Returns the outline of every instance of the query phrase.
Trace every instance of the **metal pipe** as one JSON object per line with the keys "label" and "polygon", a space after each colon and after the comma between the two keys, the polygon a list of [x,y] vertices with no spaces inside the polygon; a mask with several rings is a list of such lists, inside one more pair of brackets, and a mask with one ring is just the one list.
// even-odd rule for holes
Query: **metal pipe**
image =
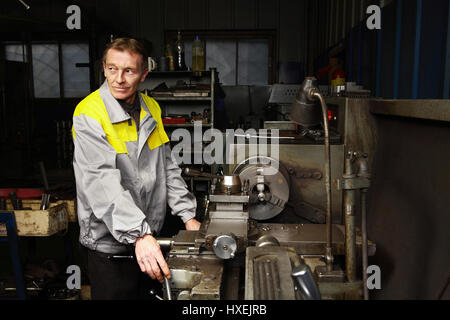
{"label": "metal pipe", "polygon": [[364,300],[369,300],[369,294],[367,284],[367,278],[368,256],[367,232],[366,205],[367,189],[361,189],[361,218],[362,240],[362,273],[364,293]]}
{"label": "metal pipe", "polygon": [[[352,282],[356,281],[356,240],[355,217],[356,207],[355,209],[356,201],[356,190],[344,190],[344,207],[345,241],[345,261],[346,273],[348,281]],[[355,153],[352,151],[348,151],[345,161],[345,171],[343,177],[345,179],[352,179],[356,177],[352,163],[354,159]]]}
{"label": "metal pipe", "polygon": [[167,300],[172,300],[172,297],[170,284],[169,280],[164,275],[164,281],[166,290]]}
{"label": "metal pipe", "polygon": [[170,250],[171,249],[173,245],[173,241],[172,238],[157,238],[157,241],[162,251]]}
{"label": "metal pipe", "polygon": [[346,274],[349,282],[356,282],[356,240],[355,217],[356,191],[357,190],[345,190],[344,193],[345,229],[345,252],[346,250],[345,258]]}
{"label": "metal pipe", "polygon": [[322,109],[323,120],[324,124],[325,142],[325,179],[327,199],[326,230],[327,237],[326,250],[326,257],[327,271],[332,271],[333,262],[332,247],[332,219],[331,210],[332,206],[331,191],[331,167],[330,150],[329,137],[328,116],[327,107],[323,97],[317,88],[311,88],[310,93],[311,97],[317,98],[320,102]]}

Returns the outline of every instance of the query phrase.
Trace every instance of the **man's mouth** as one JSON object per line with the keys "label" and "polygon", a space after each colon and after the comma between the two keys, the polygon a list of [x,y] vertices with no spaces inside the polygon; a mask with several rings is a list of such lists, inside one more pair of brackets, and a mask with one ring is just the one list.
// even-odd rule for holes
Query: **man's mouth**
{"label": "man's mouth", "polygon": [[114,90],[121,92],[122,91],[126,91],[130,89],[126,87],[125,88],[115,87],[114,87],[113,86]]}

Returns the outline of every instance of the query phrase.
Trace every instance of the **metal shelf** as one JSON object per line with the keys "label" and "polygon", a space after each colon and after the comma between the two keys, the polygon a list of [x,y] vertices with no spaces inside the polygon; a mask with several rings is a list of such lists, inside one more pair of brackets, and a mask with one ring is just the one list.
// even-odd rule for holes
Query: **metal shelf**
{"label": "metal shelf", "polygon": [[[210,70],[201,71],[201,76],[198,72],[188,71],[179,71],[157,72],[153,72],[149,73],[149,77],[155,80],[173,79],[191,76],[197,78],[196,82],[201,79],[206,81],[208,79],[209,96],[164,96],[153,96],[152,98],[158,102],[164,104],[164,107],[168,108],[172,106],[177,109],[176,114],[186,112],[180,111],[181,109],[191,112],[193,107],[198,108],[210,107],[210,123],[201,125],[205,128],[212,128],[214,125],[215,86],[217,74],[215,69],[211,68]],[[189,123],[184,124],[165,124],[164,128],[193,128],[195,124]]]}
{"label": "metal shelf", "polygon": [[[190,123],[187,123],[183,124],[164,124],[164,127],[194,127],[194,124]],[[211,123],[205,124],[202,123],[201,125],[204,127],[210,127],[212,126]]]}
{"label": "metal shelf", "polygon": [[206,70],[202,71],[161,71],[153,71],[148,73],[147,77],[149,78],[153,76],[188,76],[199,77],[210,76],[211,72],[211,70]]}
{"label": "metal shelf", "polygon": [[185,97],[159,97],[151,96],[157,101],[162,101],[160,102],[167,101],[179,101],[183,102],[188,101],[201,101],[210,102],[212,98],[208,96],[209,97],[191,97],[193,96]]}

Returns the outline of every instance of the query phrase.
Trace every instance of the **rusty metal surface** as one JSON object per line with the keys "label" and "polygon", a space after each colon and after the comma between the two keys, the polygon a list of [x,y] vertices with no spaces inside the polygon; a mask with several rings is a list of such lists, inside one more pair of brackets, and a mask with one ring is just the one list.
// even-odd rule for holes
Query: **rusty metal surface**
{"label": "rusty metal surface", "polygon": [[374,154],[376,149],[378,138],[378,130],[376,124],[375,116],[370,111],[370,107],[371,99],[346,98],[340,97],[326,97],[326,103],[336,105],[338,106],[338,131],[341,135],[346,148],[345,151],[354,150],[360,151],[369,154],[369,166],[372,166]]}
{"label": "rusty metal surface", "polygon": [[431,100],[433,99],[425,100],[389,100],[375,99],[370,101],[370,111],[375,114],[383,115],[398,116],[412,118],[450,122],[450,100]]}
{"label": "rusty metal surface", "polygon": [[[290,246],[295,248],[298,254],[307,255],[323,255],[325,252],[326,240],[325,225],[321,224],[271,224],[257,223],[257,230],[252,230],[249,234],[249,245],[255,245],[257,240],[264,235],[270,235],[276,238],[282,246]],[[333,225],[333,254],[338,255],[345,255],[345,227],[342,225]],[[376,249],[376,244],[369,240],[368,243],[368,252],[369,256],[374,256]],[[361,250],[361,245],[362,241],[360,232],[357,228],[356,235],[357,252]]]}
{"label": "rusty metal surface", "polygon": [[359,282],[355,282],[349,283],[348,282],[342,283],[338,283],[320,282],[318,283],[321,294],[323,300],[362,300],[362,281],[357,281]]}

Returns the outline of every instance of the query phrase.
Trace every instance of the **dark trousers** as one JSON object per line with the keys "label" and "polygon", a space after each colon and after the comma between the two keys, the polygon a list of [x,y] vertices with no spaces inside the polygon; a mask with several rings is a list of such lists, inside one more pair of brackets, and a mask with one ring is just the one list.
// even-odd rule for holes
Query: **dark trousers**
{"label": "dark trousers", "polygon": [[91,296],[92,300],[118,300],[141,299],[154,299],[149,290],[153,290],[157,293],[160,293],[161,287],[158,282],[153,280],[146,274],[142,273],[135,259],[111,259],[107,257],[113,255],[91,250],[81,245],[80,247],[91,288]]}

